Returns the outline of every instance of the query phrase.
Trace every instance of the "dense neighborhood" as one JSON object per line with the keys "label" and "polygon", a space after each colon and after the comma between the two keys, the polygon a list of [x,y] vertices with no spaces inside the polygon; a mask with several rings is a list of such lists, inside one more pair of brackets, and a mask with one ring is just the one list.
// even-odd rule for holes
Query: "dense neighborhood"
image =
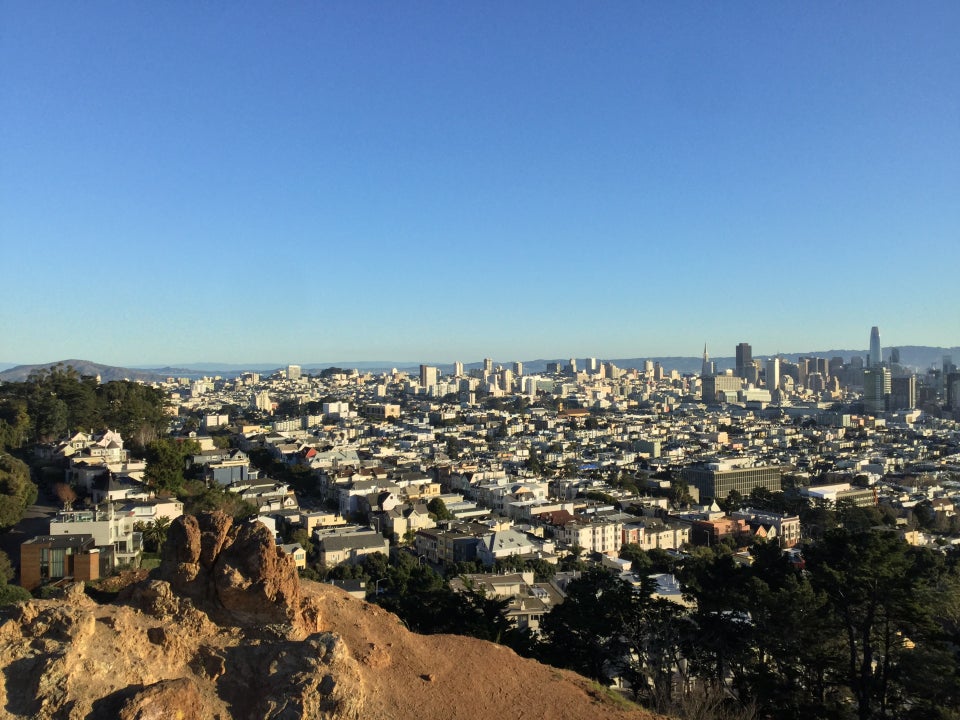
{"label": "dense neighborhood", "polygon": [[[543,373],[525,374],[523,364],[439,367],[421,366],[418,374],[399,371],[370,373],[332,368],[311,375],[292,365],[268,375],[171,379],[152,387],[163,400],[163,427],[147,441],[141,426],[133,438],[114,427],[51,427],[57,434],[22,430],[20,446],[31,448],[35,476],[58,504],[45,532],[23,541],[19,549],[19,584],[28,591],[48,592],[66,578],[94,581],[123,568],[150,565],[171,522],[185,513],[219,508],[266,525],[306,577],[329,581],[404,614],[396,566],[445,577],[450,592],[494,608],[519,651],[556,646],[559,609],[583,583],[614,580],[647,603],[671,602],[676,617],[704,612],[708,592],[692,567],[723,560],[732,574],[778,563],[802,575],[816,561],[817,541],[856,531],[953,559],[960,540],[960,430],[959,375],[951,362],[921,375],[896,363],[850,358],[753,361],[739,346],[737,370],[717,371],[704,351],[702,373],[682,375],[653,362],[626,370],[594,359],[549,364]],[[682,684],[678,662],[660,658],[660,673],[636,674],[646,644],[630,648],[607,646],[594,666],[558,661],[663,707],[663,676]],[[719,662],[719,679],[733,691],[738,673]],[[61,367],[38,381],[68,384]],[[5,412],[5,437],[18,428]],[[74,377],[70,381],[97,387],[96,379]],[[5,393],[6,410],[15,407],[16,394]]]}

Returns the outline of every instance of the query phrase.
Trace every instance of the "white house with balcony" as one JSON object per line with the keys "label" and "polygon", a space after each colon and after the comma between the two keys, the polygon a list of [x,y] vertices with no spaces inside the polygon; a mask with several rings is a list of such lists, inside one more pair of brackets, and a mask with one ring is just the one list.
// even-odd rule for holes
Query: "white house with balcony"
{"label": "white house with balcony", "polygon": [[104,509],[60,511],[50,522],[49,536],[79,535],[84,534],[93,536],[95,544],[100,552],[102,561],[111,569],[123,565],[138,565],[143,548],[142,533],[134,531],[134,524],[138,519],[132,510],[117,510],[111,503]]}

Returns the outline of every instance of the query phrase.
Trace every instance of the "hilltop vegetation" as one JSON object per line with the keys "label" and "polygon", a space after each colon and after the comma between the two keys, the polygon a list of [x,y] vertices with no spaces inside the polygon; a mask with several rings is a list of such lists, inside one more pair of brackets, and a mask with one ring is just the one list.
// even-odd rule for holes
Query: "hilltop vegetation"
{"label": "hilltop vegetation", "polygon": [[83,375],[73,366],[56,365],[53,369],[36,370],[25,381],[0,384],[0,448],[20,448],[29,443],[49,441],[61,437],[71,430],[89,430],[95,428],[110,428],[119,431],[126,441],[140,449],[156,438],[167,422],[164,412],[165,396],[161,390],[131,381],[112,381],[101,384],[93,376]]}

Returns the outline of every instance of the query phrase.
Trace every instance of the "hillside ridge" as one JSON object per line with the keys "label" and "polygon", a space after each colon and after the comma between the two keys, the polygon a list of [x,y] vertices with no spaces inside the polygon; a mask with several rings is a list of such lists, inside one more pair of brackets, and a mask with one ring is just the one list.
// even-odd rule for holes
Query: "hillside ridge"
{"label": "hillside ridge", "polygon": [[256,523],[235,524],[225,515],[215,513],[175,520],[165,545],[159,570],[140,574],[110,603],[98,604],[85,594],[83,584],[70,585],[61,599],[23,602],[0,616],[0,719],[80,717],[128,720],[159,718],[242,720],[305,718],[390,720],[415,715],[422,719],[493,720],[507,716],[527,718],[646,720],[659,717],[620,701],[584,677],[521,657],[506,647],[475,639],[448,635],[418,635],[407,630],[396,616],[329,585],[299,580],[292,559],[276,547],[268,530]]}

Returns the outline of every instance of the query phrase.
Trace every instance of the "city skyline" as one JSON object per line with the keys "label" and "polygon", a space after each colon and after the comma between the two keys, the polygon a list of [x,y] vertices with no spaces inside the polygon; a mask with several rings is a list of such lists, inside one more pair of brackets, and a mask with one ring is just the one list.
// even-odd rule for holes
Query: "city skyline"
{"label": "city skyline", "polygon": [[[126,366],[132,370],[147,370],[178,369],[196,371],[284,370],[304,368],[312,370],[335,366],[365,370],[397,368],[418,372],[422,380],[425,367],[444,368],[443,373],[461,374],[464,368],[482,368],[489,372],[498,367],[511,370],[516,375],[521,375],[525,363],[530,363],[529,368],[534,373],[543,371],[540,365],[558,362],[568,369],[571,362],[585,364],[574,368],[595,372],[599,363],[626,363],[623,367],[640,367],[642,362],[675,361],[664,366],[665,370],[679,369],[690,374],[698,366],[701,376],[727,370],[739,377],[750,376],[741,364],[739,355],[744,348],[752,363],[762,370],[774,367],[774,373],[779,374],[779,365],[770,365],[771,361],[787,361],[805,357],[826,362],[839,356],[846,363],[858,357],[867,368],[871,365],[871,349],[832,348],[770,353],[753,353],[750,343],[740,342],[733,349],[734,353],[712,355],[705,346],[702,356],[686,355],[667,356],[637,355],[626,357],[607,357],[598,355],[521,357],[514,355],[478,358],[456,357],[353,359],[311,359],[297,358],[298,364],[291,364],[291,359],[242,362],[237,363],[205,359],[173,365],[158,363],[148,363]],[[922,346],[908,344],[900,346],[882,346],[881,351],[882,363],[886,366],[893,363],[917,370],[938,368],[960,354],[960,347]],[[38,363],[25,363],[0,360],[0,372],[17,367],[41,367],[61,363],[78,362],[117,368],[124,367],[98,358],[63,357]],[[871,327],[871,342],[877,326]]]}
{"label": "city skyline", "polygon": [[329,358],[409,359],[699,356],[703,344],[720,357],[745,340],[758,358],[796,349],[862,347],[871,326],[880,326],[885,347],[958,345],[960,289],[948,273],[960,263],[960,45],[960,7],[954,3],[774,6],[595,6],[535,2],[519,6],[384,6],[290,5],[256,7],[3,4],[0,61],[8,69],[0,87],[0,234],[5,275],[0,297],[0,361],[38,363],[74,357],[127,366],[192,363],[322,362]]}

